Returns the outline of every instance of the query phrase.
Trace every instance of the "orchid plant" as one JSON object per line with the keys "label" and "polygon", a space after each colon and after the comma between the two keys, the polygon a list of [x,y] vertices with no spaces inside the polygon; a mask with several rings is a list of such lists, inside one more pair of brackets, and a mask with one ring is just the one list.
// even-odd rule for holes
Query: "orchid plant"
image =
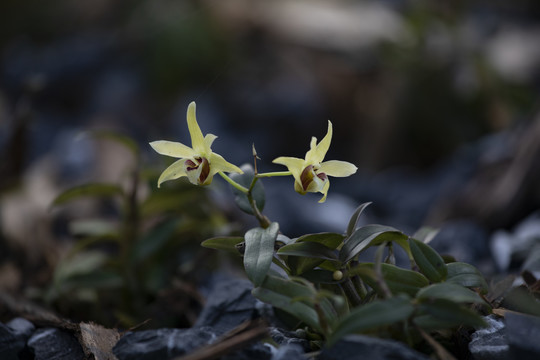
{"label": "orchid plant", "polygon": [[[180,158],[161,173],[157,187],[166,181],[186,177],[192,184],[205,186],[210,184],[214,175],[218,174],[232,186],[237,206],[256,217],[260,226],[247,231],[244,236],[211,238],[203,242],[202,246],[231,252],[242,257],[246,275],[254,284],[253,295],[281,310],[296,320],[297,328],[303,328],[314,347],[331,346],[345,335],[353,333],[373,333],[397,339],[419,348],[428,343],[439,358],[449,353],[435,338],[449,334],[441,331],[465,326],[482,327],[484,323],[480,313],[490,313],[491,307],[484,295],[487,291],[486,281],[479,271],[471,265],[446,257],[446,262],[428,243],[436,232],[430,229],[421,229],[412,237],[390,226],[376,225],[358,226],[359,219],[369,203],[360,205],[349,220],[348,226],[343,233],[322,233],[308,234],[292,239],[281,233],[277,222],[273,222],[263,214],[265,199],[261,179],[279,176],[292,176],[295,191],[303,195],[310,192],[323,194],[319,202],[326,201],[330,185],[329,177],[345,177],[353,175],[358,169],[355,165],[346,161],[324,160],[331,144],[333,128],[329,120],[327,133],[319,143],[313,136],[304,158],[279,156],[272,162],[287,167],[287,171],[261,173],[257,172],[257,152],[252,148],[253,166],[236,166],[211,150],[211,146],[217,137],[212,134],[203,135],[196,118],[194,101],[188,106],[187,121],[193,147],[164,140],[150,142],[151,147],[160,154]],[[408,260],[409,268],[397,267],[395,253],[396,248],[402,249]],[[370,247],[377,247],[373,262],[360,262],[361,255]]]}

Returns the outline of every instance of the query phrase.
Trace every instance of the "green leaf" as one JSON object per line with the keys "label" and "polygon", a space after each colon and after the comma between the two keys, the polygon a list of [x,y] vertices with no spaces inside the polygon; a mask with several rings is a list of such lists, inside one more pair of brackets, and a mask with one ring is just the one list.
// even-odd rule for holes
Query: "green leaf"
{"label": "green leaf", "polygon": [[314,268],[326,260],[332,261],[339,263],[337,256],[332,250],[321,244],[317,243],[311,243],[307,242],[305,243],[296,243],[287,245],[281,248],[277,253],[280,255],[287,255],[286,263],[296,276]]}
{"label": "green leaf", "polygon": [[[205,194],[206,190],[204,187],[194,186],[182,177],[179,181],[170,182],[165,186],[161,187],[158,191],[152,191],[147,199],[145,199],[139,207],[141,216],[144,217],[155,215],[160,215],[164,213],[180,213],[184,215],[190,210],[189,214],[191,215],[192,209],[200,204],[208,202]],[[151,189],[156,190],[157,178],[152,178]]]}
{"label": "green leaf", "polygon": [[303,257],[315,258],[325,260],[338,261],[337,256],[333,251],[333,250],[319,243],[311,242],[303,242],[299,243],[295,243],[287,245],[281,247],[277,253],[280,255],[285,255]]}
{"label": "green leaf", "polygon": [[58,265],[55,270],[54,277],[54,283],[57,284],[61,283],[67,279],[76,276],[92,273],[104,266],[108,259],[107,255],[99,251],[89,251],[78,253],[74,256],[63,259]]}
{"label": "green leaf", "polygon": [[540,317],[540,309],[539,302],[537,297],[534,293],[530,292],[525,288],[521,287],[514,287],[506,294],[504,299],[504,303],[508,309]]}
{"label": "green leaf", "polygon": [[339,247],[344,240],[345,236],[341,234],[328,232],[321,232],[323,233],[308,234],[302,236],[295,240],[295,243],[312,242],[321,244],[333,250]]}
{"label": "green leaf", "polygon": [[[429,285],[428,279],[420,273],[410,270],[400,268],[390,264],[383,263],[381,266],[381,271],[384,279],[387,285],[393,294],[405,293],[414,297],[420,289]],[[349,275],[359,275],[365,283],[366,283],[372,288],[376,290],[378,294],[384,294],[377,283],[373,263],[362,263],[349,271]]]}
{"label": "green leaf", "polygon": [[479,314],[465,306],[449,300],[442,299],[438,299],[430,302],[420,304],[418,308],[418,312],[420,315],[414,318],[413,322],[425,330],[432,331],[446,329],[464,325],[479,328],[486,326],[485,322]]}
{"label": "green leaf", "polygon": [[401,295],[386,300],[376,301],[353,309],[349,314],[339,321],[332,334],[327,342],[327,346],[331,347],[341,338],[349,334],[364,332],[393,324],[398,322],[407,320],[412,315],[414,308],[408,296]]}
{"label": "green leaf", "polygon": [[485,279],[478,269],[471,265],[466,263],[458,262],[454,262],[446,265],[448,270],[446,282],[449,283],[459,284],[459,285],[470,288],[479,288],[485,294],[488,290],[488,285]]}
{"label": "green leaf", "polygon": [[439,233],[440,229],[427,226],[425,226],[418,229],[412,237],[413,238],[423,242],[423,243],[427,244]]}
{"label": "green leaf", "polygon": [[69,252],[70,256],[73,256],[78,253],[90,247],[94,247],[99,244],[104,244],[115,245],[119,246],[123,240],[119,233],[110,233],[112,234],[107,234],[95,236],[88,236],[77,240],[74,245]]}
{"label": "green leaf", "polygon": [[259,228],[255,228],[248,231],[245,235],[244,239],[245,239],[244,268],[248,277],[253,283],[255,287],[260,286],[264,280],[271,265],[274,251],[274,244],[278,234],[279,228],[278,223],[273,222],[267,229]]}
{"label": "green leaf", "polygon": [[289,246],[295,244],[295,247],[287,248],[283,250],[281,254],[292,249],[301,249],[301,251],[309,249],[306,253],[302,254],[298,253],[294,254],[286,254],[291,256],[287,258],[286,262],[293,273],[298,275],[315,268],[321,264],[327,259],[336,262],[337,258],[333,251],[341,245],[344,238],[343,234],[331,233],[318,233],[316,234],[308,234],[296,239],[294,243],[289,244]]}
{"label": "green leaf", "polygon": [[178,219],[172,219],[164,222],[152,228],[152,230],[145,234],[145,235],[138,239],[133,248],[131,258],[132,261],[137,262],[143,261],[161,250],[171,239],[177,229],[180,222]]}
{"label": "green leaf", "polygon": [[201,246],[218,250],[224,250],[233,253],[237,255],[242,255],[237,246],[244,241],[244,237],[235,237],[231,236],[231,237],[224,236],[222,237],[216,237],[208,239],[202,242]]}
{"label": "green leaf", "polygon": [[485,302],[478,294],[471,290],[458,284],[446,283],[440,283],[436,284],[433,284],[420,290],[416,297],[419,301],[427,302],[440,299],[451,301],[458,303],[474,303],[485,304]]}
{"label": "green leaf", "polygon": [[[335,309],[328,298],[318,298],[318,293],[314,286],[309,286],[305,284],[307,281],[301,278],[284,279],[276,276],[268,275],[260,288],[263,288],[288,299],[288,303],[278,306],[272,302],[271,304],[298,317],[301,320],[307,323],[308,320],[298,316],[287,308],[290,304],[303,303],[316,312],[313,307],[315,302],[318,302],[321,310],[327,320],[331,322],[337,317],[337,313]],[[315,328],[319,330],[319,324],[318,315],[316,315],[316,321],[317,325]],[[286,307],[279,307],[282,305]]]}
{"label": "green leaf", "polygon": [[[255,176],[253,168],[249,165],[242,166],[243,174],[235,173],[229,174],[230,178],[239,184],[249,189]],[[259,178],[255,184],[252,190],[252,196],[255,201],[257,208],[261,211],[263,210],[265,203],[265,195],[264,186]],[[253,211],[248,198],[246,194],[231,186],[233,192],[235,195],[235,202],[240,209],[245,212],[249,214],[253,215]]]}
{"label": "green leaf", "polygon": [[92,183],[74,187],[67,190],[63,192],[54,199],[51,206],[55,206],[63,204],[78,198],[91,196],[96,197],[108,197],[118,195],[123,195],[123,191],[121,187],[117,185],[112,184],[96,183]]}
{"label": "green leaf", "polygon": [[294,316],[299,319],[310,327],[318,331],[321,331],[316,311],[310,306],[304,303],[297,301],[292,301],[292,298],[274,291],[262,287],[258,287],[252,290],[253,296],[260,300],[284,311]]}
{"label": "green leaf", "polygon": [[362,251],[371,246],[379,245],[385,242],[395,242],[404,248],[408,253],[407,236],[398,230],[392,227],[380,225],[367,225],[356,230],[350,237],[346,239],[338,258],[344,263],[345,263],[351,260]]}
{"label": "green leaf", "polygon": [[79,220],[75,220],[69,223],[69,230],[72,235],[77,236],[91,236],[93,237],[104,236],[104,237],[118,233],[119,224],[115,222],[101,219],[83,219]]}
{"label": "green leaf", "polygon": [[362,204],[355,210],[355,211],[351,217],[348,224],[346,233],[348,237],[349,236],[353,234],[357,227],[358,221],[361,215],[365,208],[371,204],[371,202],[367,202]]}
{"label": "green leaf", "polygon": [[432,282],[440,282],[446,279],[447,273],[447,267],[442,258],[437,252],[428,245],[418,240],[412,238],[409,239],[410,249],[414,260],[423,274]]}
{"label": "green leaf", "polygon": [[110,140],[116,143],[121,145],[130,151],[136,156],[138,156],[140,151],[137,143],[133,139],[128,136],[121,134],[109,131],[103,130],[99,130],[95,131],[91,131],[87,133],[92,137]]}

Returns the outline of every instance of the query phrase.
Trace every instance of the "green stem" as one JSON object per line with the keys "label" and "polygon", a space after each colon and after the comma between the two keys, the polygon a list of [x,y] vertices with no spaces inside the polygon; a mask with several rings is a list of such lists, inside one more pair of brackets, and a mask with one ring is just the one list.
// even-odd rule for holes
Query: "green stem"
{"label": "green stem", "polygon": [[270,177],[279,176],[289,176],[293,174],[289,171],[283,171],[281,172],[274,172],[260,173],[255,176],[258,178]]}
{"label": "green stem", "polygon": [[385,243],[381,244],[377,250],[375,255],[375,259],[374,268],[376,276],[376,281],[383,294],[383,297],[387,299],[392,297],[392,294],[389,288],[384,279],[382,272],[382,259],[384,250],[387,245],[386,241]]}
{"label": "green stem", "polygon": [[[363,301],[367,293],[366,289],[361,279],[358,275],[351,276],[351,280],[355,288],[357,293]],[[354,260],[352,261],[351,262],[351,268],[355,268],[358,264],[358,260]]]}
{"label": "green stem", "polygon": [[346,280],[341,283],[340,284],[347,298],[353,307],[357,307],[357,306],[361,305],[362,301],[356,290],[352,281],[350,277],[347,277]]}
{"label": "green stem", "polygon": [[232,186],[243,193],[247,195],[249,191],[248,189],[243,186],[239,184],[233,180],[227,175],[223,172],[221,171],[217,173],[222,177]]}
{"label": "green stem", "polygon": [[256,204],[256,202],[252,195],[252,191],[255,184],[258,178],[254,177],[250,185],[249,189],[239,184],[232,179],[223,172],[218,172],[218,174],[224,178],[229,184],[246,195],[248,199],[250,205],[253,211],[254,216],[256,217],[260,224],[262,228],[267,228],[271,223],[269,219],[261,213],[259,209]]}

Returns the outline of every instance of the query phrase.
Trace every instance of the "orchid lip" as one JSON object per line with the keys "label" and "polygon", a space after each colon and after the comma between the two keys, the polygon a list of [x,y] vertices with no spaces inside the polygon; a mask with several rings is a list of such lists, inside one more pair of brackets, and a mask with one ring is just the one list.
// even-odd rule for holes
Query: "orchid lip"
{"label": "orchid lip", "polygon": [[301,174],[300,177],[302,188],[306,192],[310,184],[313,180],[313,173],[312,168],[313,170],[313,165],[310,165],[305,168],[304,169]]}
{"label": "orchid lip", "polygon": [[196,179],[198,184],[203,184],[207,179],[210,173],[210,165],[208,161],[205,157],[196,157],[194,162],[192,159],[186,160],[185,164],[186,172],[190,172],[196,170],[200,171],[198,178]]}

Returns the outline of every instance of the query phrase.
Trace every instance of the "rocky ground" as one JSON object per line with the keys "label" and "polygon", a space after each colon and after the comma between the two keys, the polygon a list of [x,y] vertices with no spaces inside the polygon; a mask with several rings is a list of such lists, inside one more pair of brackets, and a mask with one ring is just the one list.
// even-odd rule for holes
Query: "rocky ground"
{"label": "rocky ground", "polygon": [[[55,326],[44,325],[44,318],[32,322],[19,316],[4,324],[0,324],[0,358],[7,360],[72,360],[83,359],[154,360],[173,359],[196,360],[221,358],[230,359],[303,360],[309,355],[321,360],[376,359],[400,360],[429,359],[429,357],[414,350],[399,342],[360,335],[348,336],[331,348],[324,348],[319,352],[310,352],[309,343],[301,334],[284,330],[272,314],[272,309],[251,296],[251,282],[241,279],[220,279],[212,289],[205,307],[194,327],[185,329],[164,328],[160,329],[123,331],[107,329],[95,324],[84,323],[76,324],[58,321]],[[538,359],[540,355],[540,318],[519,313],[507,312],[503,318],[492,315],[485,317],[490,327],[473,332],[470,343],[464,343],[462,359],[488,360],[499,359]]]}

